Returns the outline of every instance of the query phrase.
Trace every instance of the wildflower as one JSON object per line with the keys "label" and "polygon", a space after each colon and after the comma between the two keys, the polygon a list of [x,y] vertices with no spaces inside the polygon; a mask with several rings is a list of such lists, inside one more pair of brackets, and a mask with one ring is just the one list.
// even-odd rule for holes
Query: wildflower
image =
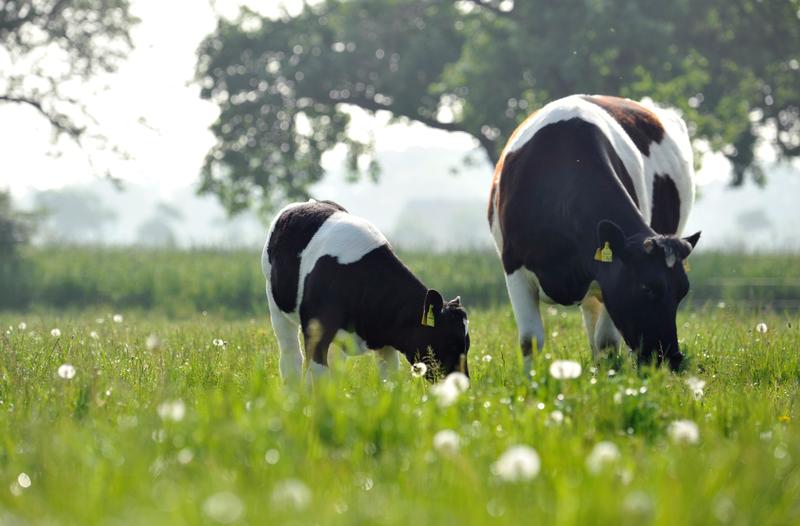
{"label": "wildflower", "polygon": [[531,480],[537,476],[540,470],[541,464],[538,453],[531,447],[523,445],[518,445],[512,447],[505,451],[491,467],[491,470],[494,475],[506,482],[518,482]]}
{"label": "wildflower", "polygon": [[27,325],[26,322],[23,321],[18,324],[18,328],[20,331],[24,331],[27,329]]}
{"label": "wildflower", "polygon": [[564,417],[563,412],[559,410],[555,410],[550,413],[549,418],[554,424],[559,425],[563,423]]}
{"label": "wildflower", "polygon": [[455,431],[447,429],[445,430],[441,430],[436,433],[433,438],[433,445],[434,449],[443,454],[451,455],[458,452],[460,445],[460,437]]}
{"label": "wildflower", "polygon": [[756,328],[757,332],[762,333],[762,334],[767,332],[769,330],[766,324],[767,323],[761,322],[756,325]]}
{"label": "wildflower", "polygon": [[469,378],[465,374],[456,371],[451,373],[445,378],[444,382],[448,383],[452,385],[457,389],[459,393],[463,393],[468,389],[470,385]]}
{"label": "wildflower", "polygon": [[619,460],[621,455],[618,447],[613,442],[605,441],[601,441],[595,445],[592,451],[586,460],[586,464],[587,468],[591,473],[596,474],[603,470],[605,466],[612,464]]}
{"label": "wildflower", "polygon": [[89,335],[90,337],[91,338],[96,340],[99,339],[99,336],[97,332],[95,331],[91,331]]}
{"label": "wildflower", "polygon": [[484,356],[483,354],[482,361],[486,363],[487,363],[491,362],[493,358],[492,357],[490,354],[485,354]]}
{"label": "wildflower", "polygon": [[223,340],[219,338],[215,338],[212,342],[214,346],[218,347],[222,347],[226,345],[226,342]]}
{"label": "wildflower", "polygon": [[147,349],[151,351],[160,348],[161,342],[157,335],[151,333],[147,338],[145,344]]}
{"label": "wildflower", "polygon": [[571,379],[578,378],[581,374],[582,370],[581,366],[578,362],[570,360],[556,360],[551,363],[549,370],[551,376],[557,379]]}
{"label": "wildflower", "polygon": [[704,394],[704,389],[706,382],[696,377],[693,376],[686,379],[686,383],[689,387],[696,401],[703,398]]}
{"label": "wildflower", "polygon": [[431,387],[430,392],[436,398],[437,402],[440,407],[447,407],[453,404],[458,399],[460,392],[456,386],[452,382],[442,381]]}
{"label": "wildflower", "polygon": [[191,449],[187,448],[183,448],[178,452],[177,457],[177,461],[181,464],[185,465],[189,463],[194,459],[194,455]]}
{"label": "wildflower", "polygon": [[411,367],[411,373],[413,377],[417,378],[424,377],[426,374],[428,369],[426,364],[421,362],[416,362]]}
{"label": "wildflower", "polygon": [[678,420],[671,423],[668,428],[668,433],[671,439],[675,443],[694,444],[699,441],[699,430],[697,425],[691,420]]}
{"label": "wildflower", "polygon": [[70,380],[75,377],[76,373],[75,367],[70,364],[62,364],[57,371],[58,376],[63,379]]}
{"label": "wildflower", "polygon": [[56,328],[53,328],[50,332],[53,337],[57,338],[61,336],[61,332],[60,329]]}
{"label": "wildflower", "polygon": [[22,488],[25,489],[29,488],[31,485],[31,481],[30,476],[23,472],[18,475],[17,480],[18,485]]}
{"label": "wildflower", "polygon": [[179,399],[178,400],[162,402],[157,408],[157,412],[161,419],[166,421],[169,420],[177,422],[182,420],[184,418],[186,409],[183,401]]}
{"label": "wildflower", "polygon": [[280,459],[280,452],[276,449],[269,449],[265,454],[265,462],[271,465],[275,465]]}
{"label": "wildflower", "polygon": [[120,314],[114,314],[112,318],[112,320],[116,323],[122,323],[123,321],[123,316]]}
{"label": "wildflower", "polygon": [[209,518],[214,521],[224,523],[233,523],[240,519],[245,510],[244,505],[239,497],[230,492],[220,492],[210,496],[203,502],[202,509],[203,513]]}
{"label": "wildflower", "polygon": [[778,417],[778,421],[782,423],[787,423],[792,419],[787,415],[782,415]]}
{"label": "wildflower", "polygon": [[309,506],[312,497],[310,489],[301,481],[296,479],[287,479],[276,485],[271,494],[271,503],[277,507],[284,508],[290,508],[296,511],[301,511]]}

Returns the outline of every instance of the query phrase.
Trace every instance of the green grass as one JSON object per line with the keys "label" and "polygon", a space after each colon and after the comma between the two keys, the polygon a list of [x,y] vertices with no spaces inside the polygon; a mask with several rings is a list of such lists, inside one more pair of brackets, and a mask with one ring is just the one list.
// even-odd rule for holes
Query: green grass
{"label": "green grass", "polygon": [[[283,386],[277,376],[277,349],[265,317],[232,321],[210,314],[167,323],[160,315],[123,311],[124,321],[115,324],[108,314],[0,314],[0,523],[127,524],[330,524],[794,524],[800,523],[800,404],[800,320],[796,314],[759,314],[715,308],[681,311],[678,331],[690,358],[687,370],[678,375],[655,369],[636,370],[626,356],[601,360],[596,376],[576,310],[544,308],[548,341],[545,354],[536,357],[534,377],[522,377],[512,314],[507,307],[471,311],[470,389],[451,407],[439,408],[423,380],[412,378],[405,367],[387,382],[381,382],[372,356],[356,357],[311,388]],[[491,465],[510,445],[531,445],[541,457],[541,473],[531,481],[508,484],[492,474]],[[586,458],[599,440],[615,442],[622,458],[596,475],[587,471]],[[670,421],[688,418],[699,425],[700,441],[694,445],[672,443],[667,432]],[[583,364],[583,374],[576,380],[556,381],[547,372],[551,359],[572,358]],[[456,455],[441,454],[431,447],[435,432],[454,429],[462,440]],[[173,399],[185,403],[185,416],[178,421],[161,420],[157,406]],[[287,499],[286,481],[299,480],[309,491],[310,501]],[[694,374],[707,382],[703,399],[695,400],[684,380]],[[73,364],[77,374],[69,381],[56,373],[63,363]],[[162,343],[149,350],[145,340],[154,333]],[[19,488],[19,473],[28,474],[31,487]],[[549,416],[556,408],[565,415],[558,425]],[[764,335],[754,330],[761,320],[770,328]],[[213,345],[215,337],[226,341],[224,348]]]}

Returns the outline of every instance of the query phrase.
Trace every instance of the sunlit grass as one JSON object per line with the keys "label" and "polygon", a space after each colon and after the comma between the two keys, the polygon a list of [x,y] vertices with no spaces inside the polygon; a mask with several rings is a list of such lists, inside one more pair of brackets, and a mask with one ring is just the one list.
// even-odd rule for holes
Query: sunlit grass
{"label": "sunlit grass", "polygon": [[[232,322],[209,315],[169,323],[154,315],[126,312],[117,323],[111,313],[63,315],[0,314],[0,521],[88,523],[109,522],[160,524],[190,523],[351,524],[549,523],[556,524],[788,524],[800,521],[800,454],[798,396],[800,381],[800,333],[797,315],[756,315],[715,308],[680,313],[679,334],[690,359],[687,370],[678,375],[651,368],[637,370],[629,357],[613,357],[592,364],[577,311],[543,308],[548,340],[544,354],[535,357],[533,377],[523,378],[510,309],[471,311],[471,386],[450,407],[437,404],[428,384],[405,368],[384,383],[371,356],[355,358],[311,389],[280,385],[274,338],[265,319]],[[516,444],[534,448],[541,466],[535,477],[510,483],[495,463]],[[557,380],[547,372],[554,359],[577,360],[583,368],[578,379]],[[697,425],[698,443],[671,438],[670,423],[685,419]],[[587,461],[598,442],[613,442],[620,454],[598,467]],[[458,450],[436,450],[433,437],[444,429],[458,435]],[[686,380],[693,376],[707,382],[698,398]],[[75,374],[60,374],[68,364]],[[762,321],[768,332],[755,330]]]}

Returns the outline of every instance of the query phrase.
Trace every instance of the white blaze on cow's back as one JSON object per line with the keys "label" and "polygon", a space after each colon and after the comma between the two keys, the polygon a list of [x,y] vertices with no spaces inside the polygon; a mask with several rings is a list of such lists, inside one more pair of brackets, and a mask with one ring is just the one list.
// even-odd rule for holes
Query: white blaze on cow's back
{"label": "white blaze on cow's back", "polygon": [[530,141],[537,132],[545,126],[558,122],[577,118],[597,126],[606,137],[623,163],[633,183],[639,205],[638,208],[645,221],[649,224],[652,212],[652,198],[650,188],[645,179],[643,158],[631,139],[618,122],[605,110],[599,106],[584,99],[584,95],[573,95],[552,102],[546,105],[520,126],[508,142],[503,155],[516,151]]}
{"label": "white blaze on cow's back", "polygon": [[317,231],[301,254],[301,258],[297,291],[297,308],[299,308],[303,295],[305,279],[322,256],[329,256],[336,258],[338,263],[344,265],[354,263],[373,250],[384,245],[388,245],[388,241],[378,229],[367,220],[347,213],[339,211],[331,215]]}

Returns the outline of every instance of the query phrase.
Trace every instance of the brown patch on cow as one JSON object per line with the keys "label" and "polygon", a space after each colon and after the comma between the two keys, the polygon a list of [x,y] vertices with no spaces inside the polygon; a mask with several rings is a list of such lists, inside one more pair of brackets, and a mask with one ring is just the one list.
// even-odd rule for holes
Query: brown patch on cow
{"label": "brown patch on cow", "polygon": [[529,115],[517,126],[508,139],[494,170],[490,192],[488,211],[487,217],[490,227],[493,223],[494,217],[494,203],[499,184],[500,177],[503,171],[506,162],[506,158],[509,156],[508,147],[521,132],[528,122],[534,118],[538,111],[538,109]]}
{"label": "brown patch on cow", "polygon": [[672,179],[667,175],[663,175],[655,174],[653,182],[653,198],[652,209],[651,228],[661,235],[671,235],[677,233],[680,217],[680,207],[681,203],[679,193]]}
{"label": "brown patch on cow", "polygon": [[642,154],[649,156],[651,142],[660,143],[665,135],[665,131],[657,115],[649,109],[634,101],[622,98],[609,96],[585,96],[584,99],[601,107],[613,117],[622,127]]}

